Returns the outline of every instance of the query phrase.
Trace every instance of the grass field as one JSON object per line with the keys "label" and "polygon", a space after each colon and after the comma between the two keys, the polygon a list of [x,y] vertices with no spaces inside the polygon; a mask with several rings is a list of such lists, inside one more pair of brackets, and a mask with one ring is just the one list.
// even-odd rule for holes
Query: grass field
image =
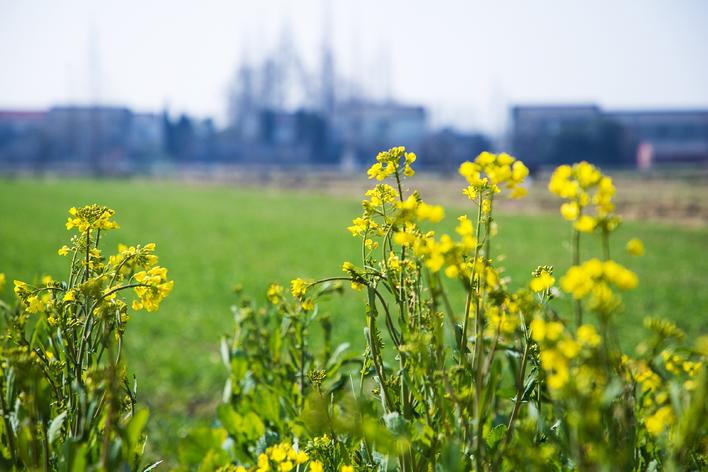
{"label": "grass field", "polygon": [[[339,274],[342,260],[357,260],[358,242],[344,229],[360,210],[357,200],[311,192],[297,192],[209,185],[146,181],[30,180],[0,180],[0,270],[11,279],[31,280],[47,273],[57,278],[65,275],[67,261],[55,253],[70,235],[64,228],[68,207],[96,202],[112,207],[122,228],[107,236],[104,247],[112,251],[118,242],[135,243],[156,242],[162,265],[168,267],[176,287],[157,313],[139,313],[133,316],[128,336],[128,360],[139,381],[139,397],[152,408],[151,429],[158,448],[166,452],[189,420],[205,421],[210,418],[224,379],[218,355],[218,338],[232,329],[231,303],[233,283],[242,282],[247,294],[262,298],[266,285],[273,280],[286,284],[295,276],[314,277]],[[614,239],[612,254],[639,274],[641,287],[625,298],[627,307],[620,332],[625,346],[629,349],[641,340],[641,320],[647,314],[661,314],[673,319],[693,336],[708,331],[708,293],[706,289],[708,262],[708,227],[689,228],[635,221],[624,224]],[[497,218],[500,230],[493,253],[507,255],[502,264],[517,286],[528,282],[530,271],[540,264],[552,264],[561,273],[569,263],[568,225],[556,215],[503,215]],[[356,294],[349,294],[326,307],[334,316],[338,339],[351,341],[357,348],[363,345]],[[647,256],[630,259],[623,254],[624,243],[635,235],[645,240]],[[447,224],[451,227],[458,212],[448,209]],[[7,300],[11,294],[11,281],[2,294]]]}

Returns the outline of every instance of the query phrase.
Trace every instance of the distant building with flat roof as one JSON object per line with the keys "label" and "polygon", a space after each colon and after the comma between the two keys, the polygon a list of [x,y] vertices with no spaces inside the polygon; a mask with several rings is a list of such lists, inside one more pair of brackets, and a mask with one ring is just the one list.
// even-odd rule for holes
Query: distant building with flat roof
{"label": "distant building with flat roof", "polygon": [[686,163],[708,163],[708,110],[648,110],[646,111],[614,111],[606,113],[608,118],[620,124],[627,130],[630,139],[637,143],[637,149],[647,149],[649,153],[646,158],[650,161],[642,165]]}
{"label": "distant building with flat roof", "polygon": [[36,166],[46,158],[47,148],[43,128],[46,117],[46,112],[42,111],[16,110],[0,110],[0,167],[29,167]]}
{"label": "distant building with flat roof", "polygon": [[618,166],[639,165],[646,167],[656,164],[708,163],[708,110],[659,110],[605,111],[593,104],[581,105],[516,106],[512,108],[512,145],[514,153],[533,167],[547,166],[584,160],[600,164]]}

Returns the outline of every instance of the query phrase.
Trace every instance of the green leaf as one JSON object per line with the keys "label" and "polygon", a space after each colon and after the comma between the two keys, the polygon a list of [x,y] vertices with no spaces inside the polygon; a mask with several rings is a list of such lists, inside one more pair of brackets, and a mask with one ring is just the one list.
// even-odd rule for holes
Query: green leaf
{"label": "green leaf", "polygon": [[217,416],[222,426],[232,435],[237,435],[242,427],[242,418],[233,408],[230,404],[222,404],[217,407]]}
{"label": "green leaf", "polygon": [[220,350],[222,361],[225,367],[229,369],[231,365],[230,356],[230,351],[226,337],[222,337],[220,344]]}
{"label": "green leaf", "polygon": [[178,447],[178,456],[180,464],[191,465],[196,465],[202,463],[209,451],[217,451],[217,455],[222,454],[227,455],[222,449],[222,445],[228,436],[227,430],[220,428],[215,428],[199,427],[191,430],[187,436],[180,440]]}
{"label": "green leaf", "polygon": [[254,440],[260,438],[265,432],[265,426],[260,418],[256,413],[251,411],[243,417],[243,432],[249,439]]}
{"label": "green leaf", "polygon": [[47,432],[48,440],[49,444],[52,444],[58,437],[61,432],[62,426],[65,419],[67,415],[67,411],[65,411],[55,417],[50,424]]}
{"label": "green leaf", "polygon": [[496,446],[502,439],[506,433],[507,427],[505,424],[499,424],[487,432],[484,436],[485,441],[490,449],[494,449]]}
{"label": "green leaf", "polygon": [[143,408],[136,411],[127,428],[127,436],[129,444],[133,448],[138,445],[142,437],[142,433],[147,422],[149,415],[148,410]]}

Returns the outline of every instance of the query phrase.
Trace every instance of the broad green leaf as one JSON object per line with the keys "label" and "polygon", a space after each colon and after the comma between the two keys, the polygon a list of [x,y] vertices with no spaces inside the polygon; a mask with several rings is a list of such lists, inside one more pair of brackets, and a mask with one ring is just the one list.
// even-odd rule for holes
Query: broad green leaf
{"label": "broad green leaf", "polygon": [[62,425],[67,415],[67,411],[63,411],[63,412],[55,417],[52,421],[47,431],[47,435],[49,444],[52,444],[58,437],[61,432]]}

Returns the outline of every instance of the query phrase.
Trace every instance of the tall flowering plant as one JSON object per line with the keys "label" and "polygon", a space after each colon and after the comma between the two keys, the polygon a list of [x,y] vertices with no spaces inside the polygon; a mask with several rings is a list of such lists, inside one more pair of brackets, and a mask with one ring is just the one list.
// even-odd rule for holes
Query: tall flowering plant
{"label": "tall flowering plant", "polygon": [[[0,462],[4,470],[139,470],[145,438],[143,432],[148,412],[143,409],[136,409],[136,384],[130,381],[122,358],[123,340],[132,309],[154,311],[173,288],[173,282],[167,279],[167,270],[157,265],[158,257],[154,254],[155,244],[120,246],[117,254],[105,257],[100,247],[102,233],[119,228],[112,209],[96,205],[70,209],[66,229],[74,232],[68,245],[59,248],[58,255],[69,258],[67,278],[61,282],[45,276],[37,285],[14,280],[14,290],[18,303],[13,306],[0,302],[0,407],[2,411]],[[126,297],[132,291],[134,295],[131,307]]]}

